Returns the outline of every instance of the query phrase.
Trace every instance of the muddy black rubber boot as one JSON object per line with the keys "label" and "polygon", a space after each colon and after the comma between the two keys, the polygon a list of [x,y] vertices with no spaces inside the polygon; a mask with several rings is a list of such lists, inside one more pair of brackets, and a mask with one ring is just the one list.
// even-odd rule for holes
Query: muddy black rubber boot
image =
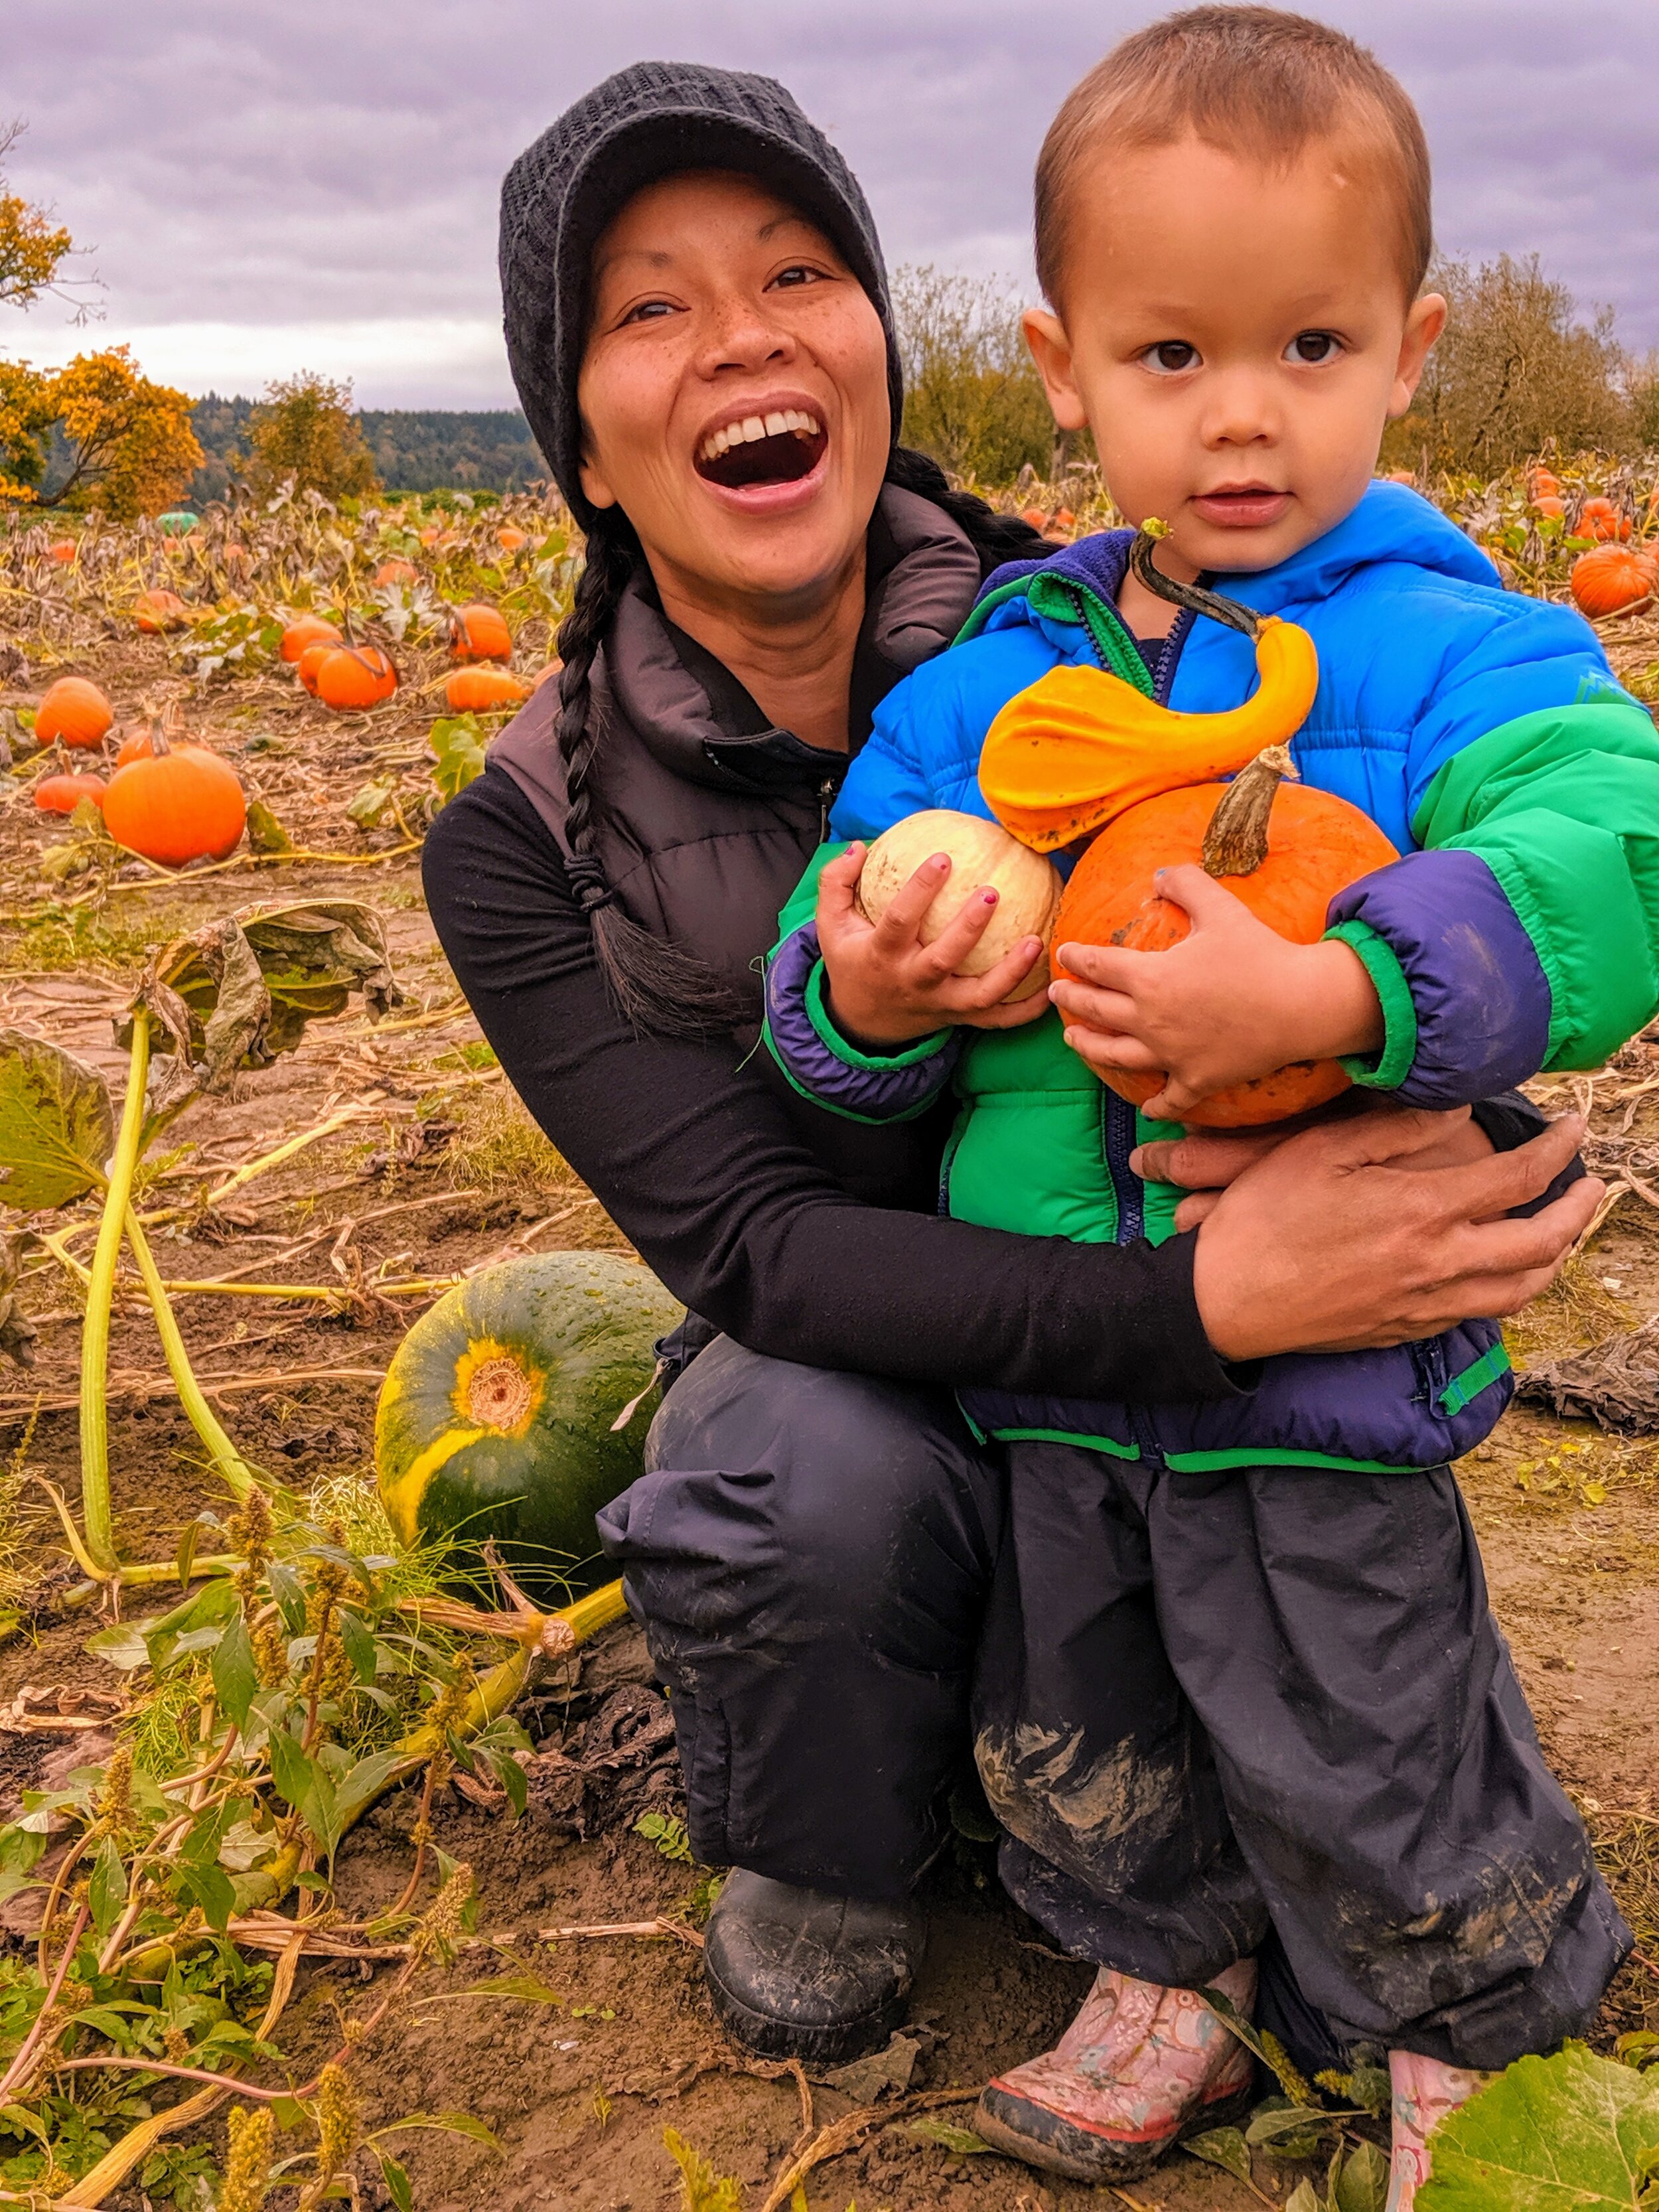
{"label": "muddy black rubber boot", "polygon": [[823,2063],[840,2063],[879,2048],[903,2019],[926,1939],[926,1916],[915,1906],[875,1904],[789,1885],[738,1869],[730,1875],[707,1925],[704,1969],[718,2018],[735,2040],[757,2055]]}

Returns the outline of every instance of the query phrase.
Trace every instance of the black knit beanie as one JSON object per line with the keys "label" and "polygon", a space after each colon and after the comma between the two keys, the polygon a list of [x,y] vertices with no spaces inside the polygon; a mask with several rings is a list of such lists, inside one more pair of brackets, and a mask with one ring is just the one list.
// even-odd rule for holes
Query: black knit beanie
{"label": "black knit beanie", "polygon": [[580,489],[577,382],[587,329],[592,251],[608,224],[638,191],[664,176],[691,169],[721,168],[750,173],[801,210],[835,245],[875,305],[886,335],[894,439],[902,408],[902,379],[879,239],[864,195],[843,158],[781,85],[769,78],[690,64],[645,61],[617,72],[577,100],[515,161],[503,182],[499,253],[506,342],[512,372],[530,428],[569,505],[585,526],[593,514]]}

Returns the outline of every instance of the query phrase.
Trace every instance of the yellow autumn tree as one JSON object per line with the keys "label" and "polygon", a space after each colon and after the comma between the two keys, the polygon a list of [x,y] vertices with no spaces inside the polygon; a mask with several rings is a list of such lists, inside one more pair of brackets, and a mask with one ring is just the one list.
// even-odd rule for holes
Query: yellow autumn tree
{"label": "yellow autumn tree", "polygon": [[[3,169],[0,167],[0,304],[27,308],[44,294],[57,289],[63,264],[74,249],[69,229],[56,223],[48,210],[10,191]],[[0,165],[20,137],[24,125],[17,122],[0,128]]]}
{"label": "yellow autumn tree", "polygon": [[52,504],[79,509],[96,507],[115,521],[159,513],[179,496],[204,458],[191,426],[191,400],[186,393],[154,382],[142,375],[125,346],[78,356],[64,369],[45,380],[50,389],[44,398],[69,453],[69,473],[46,495]]}
{"label": "yellow autumn tree", "polygon": [[269,385],[265,401],[252,413],[247,434],[252,453],[248,478],[257,496],[269,499],[292,478],[295,490],[313,489],[331,500],[379,490],[373,455],[364,442],[359,417],[352,408],[352,386],[307,371]]}

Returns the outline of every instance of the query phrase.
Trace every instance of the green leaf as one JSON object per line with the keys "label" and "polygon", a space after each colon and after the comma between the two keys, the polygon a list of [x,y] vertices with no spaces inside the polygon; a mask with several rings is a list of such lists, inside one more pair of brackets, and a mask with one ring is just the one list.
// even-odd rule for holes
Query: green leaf
{"label": "green leaf", "polygon": [[113,1835],[104,1837],[97,1852],[88,1885],[88,1905],[100,1940],[106,1937],[125,1909],[128,1893],[126,1875],[118,1845]]}
{"label": "green leaf", "polygon": [[260,1685],[245,1617],[240,1614],[225,1630],[211,1659],[211,1676],[219,1707],[240,1730],[246,1726],[252,1701]]}
{"label": "green leaf", "polygon": [[1345,2160],[1334,2185],[1335,2212],[1384,2212],[1389,2185],[1389,2158],[1373,2142],[1366,2139]]}
{"label": "green leaf", "polygon": [[477,716],[469,713],[435,720],[428,739],[436,760],[432,778],[445,800],[454,797],[483,771],[485,762],[486,736]]}
{"label": "green leaf", "polygon": [[10,1029],[0,1029],[0,1201],[26,1212],[61,1206],[86,1195],[101,1182],[103,1165],[113,1150],[115,1126],[112,1100],[103,1078],[96,1070],[62,1048]]}
{"label": "green leaf", "polygon": [[151,1656],[144,1633],[138,1624],[126,1620],[96,1632],[86,1639],[82,1649],[99,1656],[120,1671],[132,1671],[149,1663]]}
{"label": "green leaf", "polygon": [[509,1753],[502,1753],[495,1756],[492,1761],[498,1781],[508,1797],[515,1819],[522,1817],[526,1811],[528,1800],[527,1778],[519,1761]]}
{"label": "green leaf", "polygon": [[989,2153],[993,2147],[977,2135],[930,2115],[909,2124],[908,2131],[917,2137],[931,2142],[952,2153],[966,2156]]}
{"label": "green leaf", "polygon": [[274,1560],[268,1565],[266,1577],[272,1597],[277,1605],[290,1638],[304,1632],[307,1618],[307,1607],[304,1589],[297,1575],[283,1562]]}
{"label": "green leaf", "polygon": [[377,1669],[377,1650],[373,1632],[362,1614],[348,1607],[341,1610],[337,1620],[342,1643],[358,1681],[366,1686],[374,1683]]}
{"label": "green leaf", "polygon": [[383,2181],[397,2212],[413,2212],[413,2197],[410,2177],[403,2166],[387,2154],[378,2153]]}
{"label": "green leaf", "polygon": [[1433,2179],[1418,2191],[1418,2212],[1632,2212],[1640,2204],[1642,2153],[1659,2141],[1659,2081],[1593,2054],[1582,2043],[1570,2042],[1551,2057],[1522,2057],[1484,2090],[1440,2121],[1433,2137]]}
{"label": "green leaf", "polygon": [[1243,2136],[1235,2126],[1210,2130],[1186,2140],[1181,2147],[1190,2155],[1213,2164],[1248,2184],[1252,2179],[1251,2159]]}
{"label": "green leaf", "polygon": [[301,1807],[313,1785],[316,1771],[295,1737],[285,1727],[272,1730],[267,1747],[275,1785],[281,1796],[295,1809]]}
{"label": "green leaf", "polygon": [[180,1857],[173,1863],[173,1877],[179,1891],[201,1909],[210,1929],[223,1935],[236,1903],[235,1892],[230,1878],[215,1863],[204,1864]]}
{"label": "green leaf", "polygon": [[266,854],[285,853],[293,849],[291,838],[267,803],[262,799],[253,799],[247,806],[246,827],[248,844],[252,852]]}
{"label": "green leaf", "polygon": [[336,1809],[343,1830],[364,1806],[370,1803],[399,1768],[410,1765],[406,1755],[396,1750],[374,1753],[356,1762],[336,1785]]}
{"label": "green leaf", "polygon": [[414,2129],[434,2130],[456,2133],[483,2144],[504,2157],[505,2152],[501,2141],[483,2122],[465,2112],[455,2112],[435,2114],[419,2112],[406,2116],[376,2132],[374,2142],[386,2135]]}
{"label": "green leaf", "polygon": [[1284,2212],[1327,2212],[1327,2208],[1322,2198],[1308,2179],[1304,2179],[1298,2183],[1285,2203]]}
{"label": "green leaf", "polygon": [[[1254,2146],[1276,2146],[1305,2139],[1315,2142],[1327,2125],[1334,2124],[1340,2115],[1325,2113],[1313,2108],[1286,2105],[1257,2110],[1245,2130],[1247,2141]],[[1303,2155],[1306,2153],[1298,2150],[1286,2154]]]}

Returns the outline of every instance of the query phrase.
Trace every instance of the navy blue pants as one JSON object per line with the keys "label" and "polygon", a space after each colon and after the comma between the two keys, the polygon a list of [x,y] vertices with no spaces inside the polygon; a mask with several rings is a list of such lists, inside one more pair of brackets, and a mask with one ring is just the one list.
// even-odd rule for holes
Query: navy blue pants
{"label": "navy blue pants", "polygon": [[1581,1823],[1547,1767],[1505,1645],[1491,1617],[1478,1550],[1451,1471],[1369,1475],[1270,1466],[1191,1475],[1054,1443],[979,1446],[947,1397],[763,1358],[720,1339],[676,1382],[651,1429],[645,1474],[600,1520],[673,1701],[696,1856],[806,1886],[874,1896],[902,1894],[939,1848],[945,1795],[972,1750],[1003,1835],[999,1863],[1009,1891],[1071,1953],[1153,1981],[1194,1986],[1258,1948],[1289,1973],[1287,2017],[1304,2051],[1400,2045],[1462,2066],[1497,2067],[1585,2027],[1631,1940],[1593,1863]]}

